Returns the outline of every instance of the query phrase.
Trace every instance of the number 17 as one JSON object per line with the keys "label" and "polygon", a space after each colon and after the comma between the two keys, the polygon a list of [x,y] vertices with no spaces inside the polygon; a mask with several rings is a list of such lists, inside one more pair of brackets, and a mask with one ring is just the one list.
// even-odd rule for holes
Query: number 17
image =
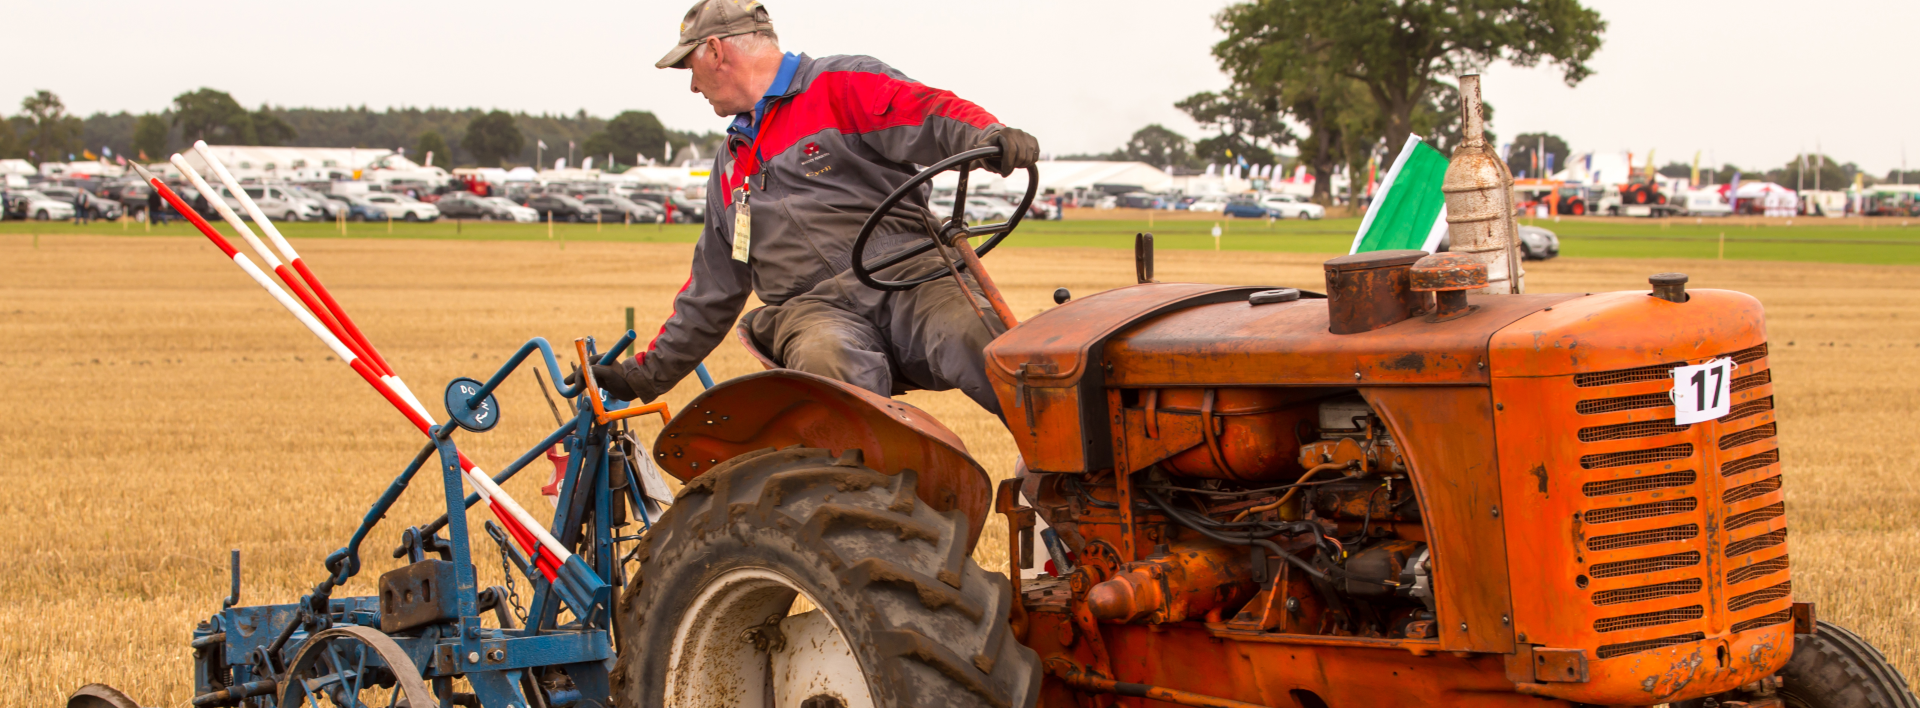
{"label": "number 17", "polygon": [[1696,411],[1704,411],[1718,406],[1718,401],[1726,370],[1724,366],[1711,368],[1714,378],[1712,403],[1708,405],[1706,383],[1708,370],[1696,371],[1689,381],[1696,386]]}

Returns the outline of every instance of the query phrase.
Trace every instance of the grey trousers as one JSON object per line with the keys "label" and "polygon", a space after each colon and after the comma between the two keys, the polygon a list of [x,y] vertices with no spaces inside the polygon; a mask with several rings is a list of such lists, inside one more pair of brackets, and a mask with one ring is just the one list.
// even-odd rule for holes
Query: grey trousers
{"label": "grey trousers", "polygon": [[[932,391],[958,389],[996,417],[1002,412],[985,371],[984,347],[1005,330],[973,278],[967,277],[968,290],[964,293],[949,275],[902,292],[885,292],[866,287],[849,270],[780,305],[770,305],[757,312],[747,325],[754,339],[785,367],[843,381],[887,397],[909,385]],[[887,280],[905,280],[939,270],[944,262],[931,254],[889,268],[878,275]],[[986,316],[984,323],[967,302],[969,296]]]}

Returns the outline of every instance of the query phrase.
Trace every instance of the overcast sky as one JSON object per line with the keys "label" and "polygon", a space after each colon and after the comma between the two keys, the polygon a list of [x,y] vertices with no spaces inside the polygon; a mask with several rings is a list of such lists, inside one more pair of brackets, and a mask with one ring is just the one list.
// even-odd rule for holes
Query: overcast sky
{"label": "overcast sky", "polygon": [[[247,106],[477,106],[558,114],[580,110],[607,117],[628,109],[651,110],[673,129],[716,130],[724,125],[687,86],[687,72],[655,70],[651,65],[674,43],[687,0],[412,3],[336,0],[323,3],[220,0],[30,0],[7,10],[0,107],[41,88],[54,90],[75,113],[161,110],[182,91],[205,86],[226,90]],[[1495,66],[1487,72],[1484,94],[1497,110],[1493,128],[1502,136],[1545,130],[1565,137],[1574,149],[1656,149],[1659,162],[1692,160],[1692,154],[1749,168],[1777,166],[1819,142],[1829,154],[1880,175],[1902,164],[1902,149],[1920,150],[1920,106],[1909,58],[1920,9],[1915,0],[1679,0],[1589,0],[1611,24],[1589,80],[1568,89],[1553,69]],[[878,56],[916,79],[975,100],[1006,122],[1034,133],[1049,153],[1112,150],[1143,124],[1159,122],[1195,138],[1200,131],[1171,105],[1191,93],[1227,84],[1207,51],[1220,37],[1210,17],[1226,0],[963,0],[769,0],[785,49],[813,54],[860,53]]]}

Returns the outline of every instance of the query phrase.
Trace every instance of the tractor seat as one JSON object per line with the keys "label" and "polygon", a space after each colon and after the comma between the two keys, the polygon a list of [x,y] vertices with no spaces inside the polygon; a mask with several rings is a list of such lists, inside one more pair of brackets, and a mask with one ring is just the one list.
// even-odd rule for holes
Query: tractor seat
{"label": "tractor seat", "polygon": [[[746,312],[739,319],[735,328],[736,337],[746,351],[767,370],[786,368],[772,355],[770,351],[754,338],[751,332],[751,321],[765,307],[760,307]],[[890,396],[898,396],[907,392],[921,389],[908,383],[897,367],[889,357],[893,390]]]}

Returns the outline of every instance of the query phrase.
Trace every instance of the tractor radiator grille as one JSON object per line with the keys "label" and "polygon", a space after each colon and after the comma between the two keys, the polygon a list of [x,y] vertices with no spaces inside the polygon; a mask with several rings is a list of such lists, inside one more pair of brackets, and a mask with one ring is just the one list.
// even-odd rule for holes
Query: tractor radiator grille
{"label": "tractor radiator grille", "polygon": [[1610,398],[1583,400],[1576,405],[1576,412],[1583,415],[1590,415],[1627,410],[1633,410],[1650,408],[1669,407],[1674,404],[1666,392]]}
{"label": "tractor radiator grille", "polygon": [[1738,633],[1769,626],[1788,623],[1793,621],[1791,608],[1739,622],[1732,626],[1732,631]]}
{"label": "tractor radiator grille", "polygon": [[1703,582],[1698,578],[1641,587],[1595,592],[1592,598],[1593,605],[1602,606],[1635,602],[1691,594],[1701,590]]}
{"label": "tractor radiator grille", "polygon": [[1603,645],[1596,652],[1597,658],[1604,659],[1681,644],[1702,641],[1706,638],[1701,631],[1686,634],[1647,640],[1615,644]]}
{"label": "tractor radiator grille", "polygon": [[1763,549],[1783,544],[1786,539],[1786,529],[1781,529],[1776,531],[1763,535],[1728,544],[1726,551],[1726,555],[1731,558],[1756,552]]}
{"label": "tractor radiator grille", "polygon": [[1728,610],[1736,612],[1790,596],[1791,581],[1787,581],[1755,591],[1736,596],[1728,601]]}
{"label": "tractor radiator grille", "polygon": [[1690,442],[1653,449],[1586,455],[1581,457],[1580,463],[1583,469],[1596,469],[1640,465],[1650,463],[1692,457],[1694,448]]}
{"label": "tractor radiator grille", "polygon": [[1693,471],[1687,471],[1662,474],[1645,477],[1597,482],[1589,482],[1583,485],[1582,491],[1585,496],[1594,497],[1618,495],[1657,489],[1688,486],[1696,482],[1697,474]]}
{"label": "tractor radiator grille", "polygon": [[1585,520],[1591,524],[1609,523],[1683,513],[1692,511],[1698,507],[1698,499],[1689,497],[1684,499],[1594,510],[1585,514]]}
{"label": "tractor radiator grille", "polygon": [[1784,502],[1779,502],[1761,508],[1727,517],[1724,530],[1731,531],[1767,521],[1784,515],[1785,511]]}
{"label": "tractor radiator grille", "polygon": [[1576,415],[1562,434],[1578,440],[1561,444],[1560,469],[1582,477],[1573,508],[1573,560],[1581,569],[1580,587],[1593,583],[1591,606],[1616,610],[1617,616],[1579,620],[1565,630],[1581,632],[1596,657],[1606,659],[1704,640],[1707,630],[1723,626],[1742,632],[1791,621],[1789,614],[1775,612],[1791,596],[1777,438],[1768,345],[1762,344],[1717,355],[1736,363],[1728,415],[1691,425],[1675,425],[1669,395],[1673,367],[1703,361],[1661,363],[1601,372],[1576,373],[1550,390]]}
{"label": "tractor radiator grille", "polygon": [[1675,425],[1668,421],[1647,421],[1591,427],[1581,429],[1578,434],[1578,439],[1583,442],[1595,442],[1611,440],[1631,439],[1671,434],[1686,431],[1689,426]]}
{"label": "tractor radiator grille", "polygon": [[1764,370],[1756,373],[1735,378],[1731,383],[1731,392],[1738,393],[1759,386],[1771,383],[1770,370]]}
{"label": "tractor radiator grille", "polygon": [[1581,373],[1575,375],[1575,386],[1583,388],[1601,386],[1609,386],[1672,378],[1672,368],[1684,365],[1683,361],[1614,371]]}
{"label": "tractor radiator grille", "polygon": [[1727,575],[1727,581],[1729,585],[1736,585],[1788,569],[1788,559],[1785,555],[1777,558],[1730,571]]}
{"label": "tractor radiator grille", "polygon": [[1757,454],[1723,463],[1721,467],[1721,476],[1731,476],[1758,469],[1774,464],[1780,460],[1776,449],[1762,452]]}
{"label": "tractor radiator grille", "polygon": [[1596,564],[1590,567],[1588,573],[1592,578],[1606,578],[1646,574],[1699,565],[1703,559],[1699,552],[1687,552],[1677,554]]}
{"label": "tractor radiator grille", "polygon": [[1773,398],[1769,396],[1764,398],[1746,402],[1732,406],[1728,415],[1721,420],[1724,424],[1736,421],[1764,412],[1773,410]]}
{"label": "tractor radiator grille", "polygon": [[1777,491],[1781,488],[1781,478],[1777,475],[1756,482],[1728,489],[1723,496],[1723,503],[1730,505],[1734,503],[1759,497]]}
{"label": "tractor radiator grille", "polygon": [[1699,535],[1700,527],[1694,524],[1637,532],[1591,537],[1586,543],[1588,550],[1599,551],[1634,547],[1692,539]]}
{"label": "tractor radiator grille", "polygon": [[1722,436],[1718,444],[1720,450],[1727,450],[1774,437],[1777,431],[1776,424],[1769,423],[1764,425],[1728,435]]}
{"label": "tractor radiator grille", "polygon": [[1605,618],[1595,621],[1593,627],[1598,632],[1610,632],[1647,627],[1664,625],[1698,619],[1704,617],[1704,607],[1699,605],[1675,609]]}

